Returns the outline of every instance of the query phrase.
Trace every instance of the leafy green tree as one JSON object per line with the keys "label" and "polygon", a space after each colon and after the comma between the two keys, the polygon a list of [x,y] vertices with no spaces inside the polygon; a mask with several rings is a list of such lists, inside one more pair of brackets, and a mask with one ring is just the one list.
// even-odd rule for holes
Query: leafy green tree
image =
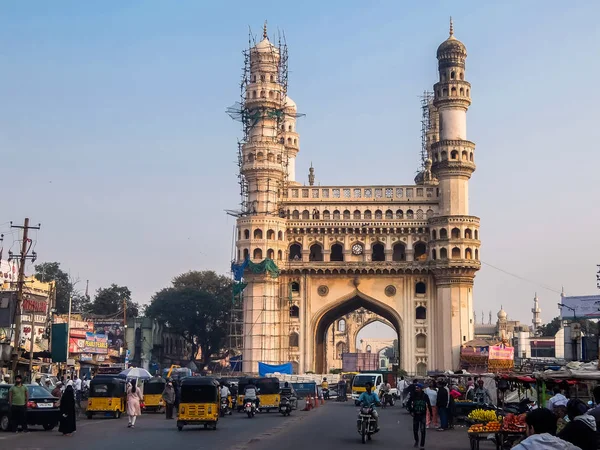
{"label": "leafy green tree", "polygon": [[[558,331],[562,328],[562,320],[560,317],[556,317],[548,323],[541,326],[539,330],[542,336],[555,336]],[[578,319],[575,321],[581,325],[581,330],[586,336],[594,335],[598,335],[598,326],[599,325],[588,319]],[[565,319],[569,320],[568,317]]]}
{"label": "leafy green tree", "polygon": [[181,335],[192,349],[191,360],[195,362],[199,348],[203,357],[199,362],[202,370],[211,360],[213,356],[219,354],[223,348],[227,336],[232,296],[232,282],[228,277],[218,275],[212,271],[191,271],[180,275],[172,280],[172,286],[161,290],[154,295],[150,304],[146,309],[146,315],[167,325],[170,331]]}
{"label": "leafy green tree", "polygon": [[89,312],[95,315],[100,315],[104,316],[117,314],[120,311],[122,311],[123,302],[126,301],[127,317],[135,317],[139,316],[140,306],[131,300],[131,291],[125,286],[119,286],[113,283],[110,287],[104,288],[99,288],[96,292],[95,297],[89,308]]}
{"label": "leafy green tree", "polygon": [[59,314],[64,314],[68,313],[69,305],[69,296],[72,295],[74,288],[73,284],[70,279],[69,275],[60,269],[60,263],[56,262],[45,262],[34,266],[35,272],[34,276],[37,280],[43,282],[55,282],[56,290],[56,299],[55,308]]}

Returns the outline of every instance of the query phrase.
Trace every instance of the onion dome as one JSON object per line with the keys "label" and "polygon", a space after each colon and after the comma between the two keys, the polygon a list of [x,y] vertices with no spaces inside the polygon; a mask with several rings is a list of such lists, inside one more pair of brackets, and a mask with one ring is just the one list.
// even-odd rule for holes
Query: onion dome
{"label": "onion dome", "polygon": [[451,18],[450,21],[450,28],[449,37],[445,42],[441,43],[437,50],[437,58],[442,59],[449,58],[454,56],[459,55],[466,57],[467,54],[465,45],[461,41],[457,40],[454,36],[453,23]]}

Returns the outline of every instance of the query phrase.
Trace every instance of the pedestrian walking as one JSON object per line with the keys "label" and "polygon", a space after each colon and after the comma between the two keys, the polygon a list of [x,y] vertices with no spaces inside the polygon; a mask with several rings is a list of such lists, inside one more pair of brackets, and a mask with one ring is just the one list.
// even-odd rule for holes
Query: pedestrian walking
{"label": "pedestrian walking", "polygon": [[445,382],[441,381],[439,384],[437,399],[437,407],[440,420],[440,426],[437,431],[444,431],[448,429],[449,423],[449,413],[450,401],[451,397],[448,389]]}
{"label": "pedestrian walking", "polygon": [[62,382],[59,381],[51,392],[52,396],[53,396],[59,399],[61,398],[63,393],[62,390]]}
{"label": "pedestrian walking", "polygon": [[426,422],[427,428],[436,428],[440,427],[439,418],[437,410],[437,397],[438,393],[434,382],[431,382],[429,386],[424,390],[425,393],[429,398],[431,406],[431,413],[427,409],[427,413]]}
{"label": "pedestrian walking", "polygon": [[134,428],[137,416],[141,416],[141,408],[140,403],[144,400],[140,391],[136,386],[136,381],[128,384],[127,391],[127,412],[129,421],[128,428]]}
{"label": "pedestrian walking", "polygon": [[173,419],[173,413],[176,396],[175,389],[171,380],[169,380],[166,385],[164,390],[162,394],[162,397],[165,403],[166,419]]}
{"label": "pedestrian walking", "polygon": [[12,429],[15,433],[18,432],[18,428],[20,425],[23,432],[28,432],[27,417],[27,404],[29,396],[27,387],[22,384],[22,375],[15,375],[15,385],[12,386],[9,391],[9,396],[10,414],[12,425]]}
{"label": "pedestrian walking", "polygon": [[404,376],[401,376],[397,383],[397,387],[398,393],[400,397],[400,404],[403,406],[405,402],[405,394],[404,392],[408,386],[408,382],[404,379]]}
{"label": "pedestrian walking", "polygon": [[[426,434],[426,414],[428,413],[432,415],[432,409],[429,397],[423,390],[423,385],[419,383],[415,386],[415,390],[409,400],[409,410],[413,416],[414,447],[420,447],[421,450],[424,450]],[[419,440],[419,432],[420,434],[420,443]]]}
{"label": "pedestrian walking", "polygon": [[76,406],[75,393],[72,385],[68,385],[60,400],[60,420],[59,431],[65,436],[71,436],[76,430],[76,412],[75,410]]}

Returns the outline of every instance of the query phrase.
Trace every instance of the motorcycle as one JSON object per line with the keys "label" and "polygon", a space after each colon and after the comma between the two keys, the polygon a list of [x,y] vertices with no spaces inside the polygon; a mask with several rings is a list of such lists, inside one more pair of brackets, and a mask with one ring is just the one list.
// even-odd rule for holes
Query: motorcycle
{"label": "motorcycle", "polygon": [[280,402],[279,405],[279,412],[284,416],[288,416],[290,415],[292,410],[292,406],[290,400],[286,397],[282,397]]}
{"label": "motorcycle", "polygon": [[358,432],[361,436],[362,441],[363,445],[367,440],[371,440],[371,435],[376,432],[376,422],[373,416],[373,407],[361,407],[357,421]]}
{"label": "motorcycle", "polygon": [[221,399],[220,412],[220,416],[223,417],[227,414],[227,415],[231,415],[231,411],[229,408],[228,400],[227,398],[223,398]]}
{"label": "motorcycle", "polygon": [[256,405],[253,401],[249,400],[248,400],[244,402],[244,412],[247,414],[248,418],[252,418],[255,416],[256,412]]}
{"label": "motorcycle", "polygon": [[380,394],[380,398],[382,403],[382,408],[386,408],[387,405],[392,406],[394,406],[395,402],[395,401],[392,395],[388,392],[383,392],[383,390]]}
{"label": "motorcycle", "polygon": [[327,388],[323,388],[322,391],[323,395],[323,399],[325,400],[329,400],[329,389]]}

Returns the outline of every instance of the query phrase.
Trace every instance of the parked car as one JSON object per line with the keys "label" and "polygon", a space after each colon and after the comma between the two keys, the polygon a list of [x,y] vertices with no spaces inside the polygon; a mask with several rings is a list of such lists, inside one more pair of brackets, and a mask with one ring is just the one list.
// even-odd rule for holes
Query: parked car
{"label": "parked car", "polygon": [[[27,419],[28,425],[41,425],[47,431],[54,429],[58,425],[60,417],[60,412],[58,404],[59,399],[51,395],[49,391],[42,386],[34,385],[26,385],[29,393],[29,400],[27,406]],[[0,387],[0,429],[7,432],[9,429],[10,406],[8,401],[9,397],[9,389],[13,386],[10,384],[2,384]]]}

